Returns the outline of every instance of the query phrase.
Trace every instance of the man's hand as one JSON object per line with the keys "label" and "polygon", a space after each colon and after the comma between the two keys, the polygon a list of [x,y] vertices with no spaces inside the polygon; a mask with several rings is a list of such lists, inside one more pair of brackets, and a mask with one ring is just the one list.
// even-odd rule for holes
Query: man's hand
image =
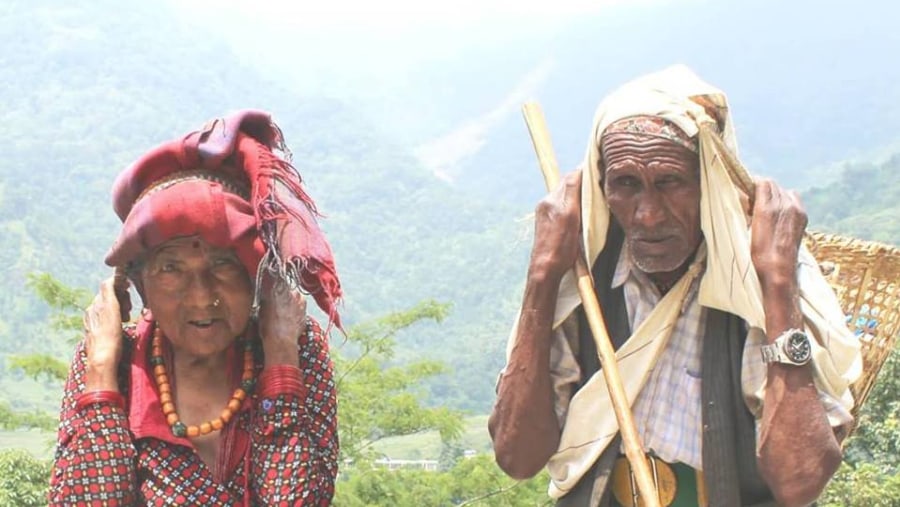
{"label": "man's hand", "polygon": [[559,280],[574,264],[579,251],[581,236],[581,208],[580,204],[582,177],[582,171],[578,170],[565,176],[554,190],[538,203],[535,212],[535,235],[531,261],[531,271],[536,270],[550,279]]}
{"label": "man's hand", "polygon": [[[767,384],[760,428],[757,459],[760,472],[780,505],[807,505],[816,499],[840,464],[841,450],[831,428],[815,387],[810,366],[795,366],[771,363],[767,369]],[[785,190],[770,180],[758,180],[751,222],[751,258],[761,283],[766,321],[767,338],[770,344],[785,330],[803,328],[803,318],[800,308],[797,274],[798,253],[807,222],[807,216],[796,192]]]}
{"label": "man's hand", "polygon": [[799,196],[796,192],[783,189],[772,180],[762,179],[756,182],[756,190],[751,223],[751,257],[764,291],[769,287],[776,287],[796,283],[796,271],[799,249],[808,220]]}
{"label": "man's hand", "polygon": [[290,290],[285,282],[279,279],[273,281],[269,275],[264,277],[262,299],[260,306],[259,325],[264,351],[266,365],[285,364],[298,365],[297,340],[301,333],[306,332],[306,299],[301,295]]}
{"label": "man's hand", "polygon": [[85,377],[86,391],[105,390],[118,391],[117,370],[123,352],[122,333],[122,324],[119,303],[115,293],[113,276],[101,282],[98,293],[83,314],[83,324],[85,335],[86,368]]}
{"label": "man's hand", "polygon": [[580,250],[581,234],[580,196],[583,172],[579,170],[567,175],[553,191],[538,204],[535,213],[535,239],[515,340],[505,371],[498,384],[497,400],[489,420],[489,432],[493,441],[497,464],[511,477],[521,480],[532,477],[542,469],[559,445],[560,429],[554,408],[554,392],[549,370],[553,317],[561,277],[574,265]]}

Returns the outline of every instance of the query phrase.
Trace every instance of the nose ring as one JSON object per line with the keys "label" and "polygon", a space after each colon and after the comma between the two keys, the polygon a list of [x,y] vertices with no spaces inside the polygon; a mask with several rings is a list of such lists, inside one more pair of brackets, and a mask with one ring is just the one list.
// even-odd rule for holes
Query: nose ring
{"label": "nose ring", "polygon": [[217,297],[213,303],[212,307],[217,307],[219,306],[221,301]]}

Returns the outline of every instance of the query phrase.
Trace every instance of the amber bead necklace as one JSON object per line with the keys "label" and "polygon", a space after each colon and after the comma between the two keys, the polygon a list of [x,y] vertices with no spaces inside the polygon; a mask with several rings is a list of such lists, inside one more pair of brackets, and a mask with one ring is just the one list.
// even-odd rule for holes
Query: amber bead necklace
{"label": "amber bead necklace", "polygon": [[228,423],[241,406],[242,402],[252,391],[255,385],[253,349],[250,341],[245,342],[243,354],[243,369],[240,386],[236,388],[231,398],[218,418],[196,425],[185,425],[180,419],[175,409],[174,401],[171,390],[171,386],[163,357],[163,333],[157,324],[154,331],[152,346],[151,363],[159,393],[163,413],[174,435],[178,437],[195,437],[220,430]]}

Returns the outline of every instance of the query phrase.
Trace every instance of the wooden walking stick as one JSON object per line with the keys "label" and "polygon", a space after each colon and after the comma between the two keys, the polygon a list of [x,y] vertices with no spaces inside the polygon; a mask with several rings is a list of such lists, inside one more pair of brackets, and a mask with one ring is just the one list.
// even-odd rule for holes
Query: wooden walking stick
{"label": "wooden walking stick", "polygon": [[[649,507],[660,507],[659,498],[647,460],[645,456],[624,389],[615,356],[615,352],[607,332],[594,288],[591,273],[587,266],[584,255],[578,255],[574,267],[578,289],[589,325],[594,340],[624,445],[626,456],[630,464],[637,484],[642,506]],[[536,102],[527,102],[523,107],[523,113],[548,191],[552,191],[559,184],[559,171],[542,110]]]}

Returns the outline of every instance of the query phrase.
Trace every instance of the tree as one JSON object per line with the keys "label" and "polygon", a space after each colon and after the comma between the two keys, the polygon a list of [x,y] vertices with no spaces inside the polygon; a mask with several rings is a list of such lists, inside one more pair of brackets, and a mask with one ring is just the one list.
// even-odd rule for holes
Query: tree
{"label": "tree", "polygon": [[[23,449],[5,449],[0,452],[0,507],[10,506],[25,507],[46,505],[51,462],[39,460]],[[70,342],[80,338],[73,332],[81,329],[80,313],[89,303],[89,293],[82,289],[70,288],[47,273],[30,273],[26,285],[45,303],[51,308],[51,329],[61,333],[71,333]],[[52,381],[64,382],[69,369],[66,363],[48,354],[33,354],[22,356],[11,356],[9,360],[11,368],[23,370],[25,374],[34,378],[46,378]],[[58,422],[56,416],[39,410],[29,412],[15,411],[4,401],[0,401],[0,428],[7,430],[34,428],[50,431],[56,428]]]}
{"label": "tree", "polygon": [[444,442],[458,438],[462,425],[461,413],[442,407],[427,407],[422,402],[421,384],[423,380],[445,372],[446,368],[436,361],[420,360],[402,365],[392,365],[397,333],[423,320],[442,321],[448,313],[449,305],[429,300],[420,303],[405,311],[392,313],[372,321],[359,324],[349,329],[344,347],[355,351],[333,350],[332,357],[335,364],[339,402],[339,425],[342,461],[353,461],[356,467],[367,466],[377,455],[371,445],[385,437],[407,435],[428,430],[438,430]]}
{"label": "tree", "polygon": [[445,472],[438,472],[419,470],[402,470],[373,469],[361,474],[357,474],[338,484],[338,493],[334,504],[342,507],[383,506],[409,507],[437,506],[519,507],[552,505],[554,501],[547,496],[548,475],[545,471],[528,481],[516,481],[503,474],[490,454],[482,454],[472,458],[460,460],[453,468]]}
{"label": "tree", "polygon": [[874,388],[861,411],[859,425],[845,447],[845,458],[844,463],[823,495],[819,504],[830,507],[846,506],[859,507],[900,505],[900,470],[896,458],[900,452],[900,402],[895,395],[900,389],[900,351],[895,349],[884,364]]}
{"label": "tree", "polygon": [[[392,364],[396,333],[424,320],[441,321],[447,315],[448,305],[426,300],[405,311],[394,313],[350,328],[345,348],[355,349],[354,353],[333,352],[338,382],[339,410],[339,430],[344,463],[335,498],[335,505],[349,507],[386,505],[403,507],[467,505],[492,506],[518,506],[548,504],[546,472],[529,481],[517,482],[507,477],[495,463],[492,456],[483,454],[470,459],[460,458],[464,450],[457,444],[462,425],[461,414],[446,408],[431,408],[424,405],[420,386],[426,380],[447,370],[438,362],[421,360],[401,366]],[[441,471],[390,469],[374,467],[373,458],[379,457],[371,445],[383,438],[413,434],[427,430],[438,430],[442,441]]]}
{"label": "tree", "polygon": [[900,504],[900,475],[890,472],[875,464],[866,462],[860,463],[855,466],[845,462],[838,471],[825,493],[818,503],[824,507],[892,507]]}
{"label": "tree", "polygon": [[0,451],[0,507],[35,507],[47,505],[46,493],[50,474],[50,466],[49,462],[36,459],[26,451],[18,449],[7,449]]}
{"label": "tree", "polygon": [[[69,341],[74,343],[81,338],[80,332],[82,327],[81,312],[89,305],[91,294],[85,289],[68,287],[48,273],[29,273],[27,280],[27,286],[45,303],[51,308],[50,325],[53,330],[61,333],[70,334]],[[44,377],[65,382],[68,372],[68,365],[58,358],[45,354],[30,354],[32,355],[10,357],[10,367],[23,370],[25,374],[34,378]]]}
{"label": "tree", "polygon": [[[53,311],[50,317],[51,329],[60,333],[71,333],[69,341],[73,342],[81,337],[74,332],[82,330],[81,312],[88,305],[90,294],[84,289],[68,287],[48,273],[29,273],[26,285]],[[22,370],[26,375],[36,379],[45,378],[52,381],[65,382],[68,372],[68,365],[60,359],[47,354],[32,354],[21,356],[9,356],[9,368]],[[0,401],[0,428],[7,430],[27,428],[38,428],[49,432],[57,426],[57,419],[54,415],[38,410],[30,412],[14,411],[5,401]]]}
{"label": "tree", "polygon": [[556,502],[548,497],[547,491],[549,476],[546,469],[530,480],[516,481],[508,477],[496,464],[493,455],[483,454],[472,458],[463,460],[450,472],[451,482],[454,486],[455,505],[459,507],[471,505],[485,507],[547,506]]}
{"label": "tree", "polygon": [[8,403],[4,401],[0,401],[0,429],[7,430],[11,430],[33,428],[41,429],[45,431],[51,431],[55,429],[57,425],[56,418],[44,412],[37,410],[26,412],[13,410]]}

